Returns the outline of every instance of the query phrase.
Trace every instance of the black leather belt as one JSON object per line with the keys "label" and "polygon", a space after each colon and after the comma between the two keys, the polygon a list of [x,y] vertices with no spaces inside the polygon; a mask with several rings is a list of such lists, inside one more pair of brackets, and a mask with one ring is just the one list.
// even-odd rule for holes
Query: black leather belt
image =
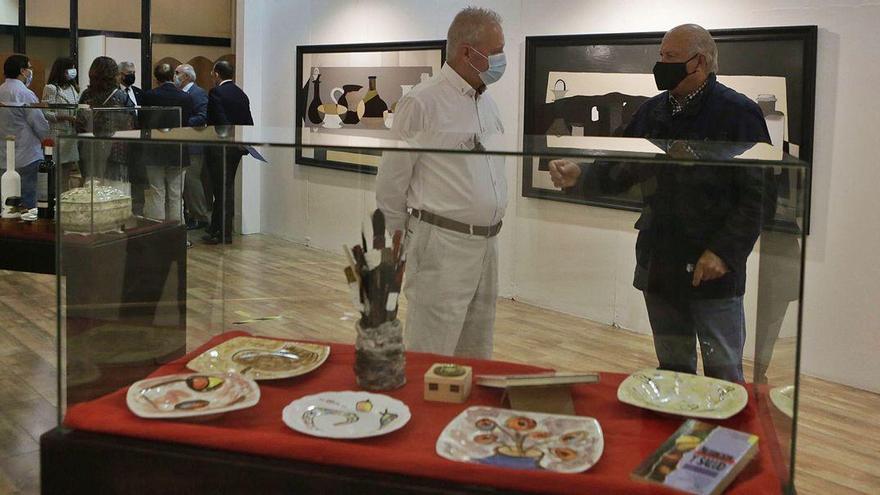
{"label": "black leather belt", "polygon": [[450,219],[424,211],[413,209],[411,215],[420,220],[441,228],[461,233],[483,237],[494,237],[500,232],[502,225],[500,221],[496,224],[488,227],[471,225]]}

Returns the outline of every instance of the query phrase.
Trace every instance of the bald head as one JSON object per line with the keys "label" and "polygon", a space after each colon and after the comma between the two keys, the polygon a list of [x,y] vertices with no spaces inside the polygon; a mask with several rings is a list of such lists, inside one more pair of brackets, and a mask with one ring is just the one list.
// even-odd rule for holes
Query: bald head
{"label": "bald head", "polygon": [[154,70],[154,76],[160,84],[173,81],[174,72],[170,64],[166,63],[161,63],[156,66]]}

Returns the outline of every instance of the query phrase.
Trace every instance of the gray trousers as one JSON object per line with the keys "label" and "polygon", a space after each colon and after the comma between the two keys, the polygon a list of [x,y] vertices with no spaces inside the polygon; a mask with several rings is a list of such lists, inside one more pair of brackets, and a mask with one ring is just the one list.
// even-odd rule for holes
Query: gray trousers
{"label": "gray trousers", "polygon": [[183,195],[185,211],[188,213],[191,219],[208,223],[211,219],[210,209],[206,198],[205,185],[203,178],[204,154],[190,154],[190,165],[186,168]]}
{"label": "gray trousers", "polygon": [[493,338],[498,282],[497,237],[489,238],[467,235],[440,228],[414,218],[409,218],[406,247],[407,259],[405,293],[408,305],[405,332],[405,342],[408,350],[448,355],[485,358],[492,358]]}

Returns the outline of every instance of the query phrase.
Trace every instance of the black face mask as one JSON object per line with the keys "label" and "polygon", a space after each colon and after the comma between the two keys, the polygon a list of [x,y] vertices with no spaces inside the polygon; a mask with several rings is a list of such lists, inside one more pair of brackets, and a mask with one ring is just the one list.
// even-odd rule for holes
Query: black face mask
{"label": "black face mask", "polygon": [[658,90],[671,90],[678,86],[685,78],[695,72],[687,72],[686,65],[692,60],[700,54],[696,54],[684,62],[673,63],[665,62],[657,62],[653,69],[653,73]]}
{"label": "black face mask", "polygon": [[131,73],[123,75],[122,80],[123,84],[127,86],[131,86],[134,84],[135,80],[135,74]]}

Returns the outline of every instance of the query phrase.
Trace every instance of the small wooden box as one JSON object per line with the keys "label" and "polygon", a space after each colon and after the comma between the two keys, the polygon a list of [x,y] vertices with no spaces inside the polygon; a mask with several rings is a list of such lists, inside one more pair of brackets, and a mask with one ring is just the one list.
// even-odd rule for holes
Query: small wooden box
{"label": "small wooden box", "polygon": [[463,403],[468,399],[472,386],[472,368],[468,366],[444,363],[434,363],[424,375],[424,400],[431,401],[458,403]]}

